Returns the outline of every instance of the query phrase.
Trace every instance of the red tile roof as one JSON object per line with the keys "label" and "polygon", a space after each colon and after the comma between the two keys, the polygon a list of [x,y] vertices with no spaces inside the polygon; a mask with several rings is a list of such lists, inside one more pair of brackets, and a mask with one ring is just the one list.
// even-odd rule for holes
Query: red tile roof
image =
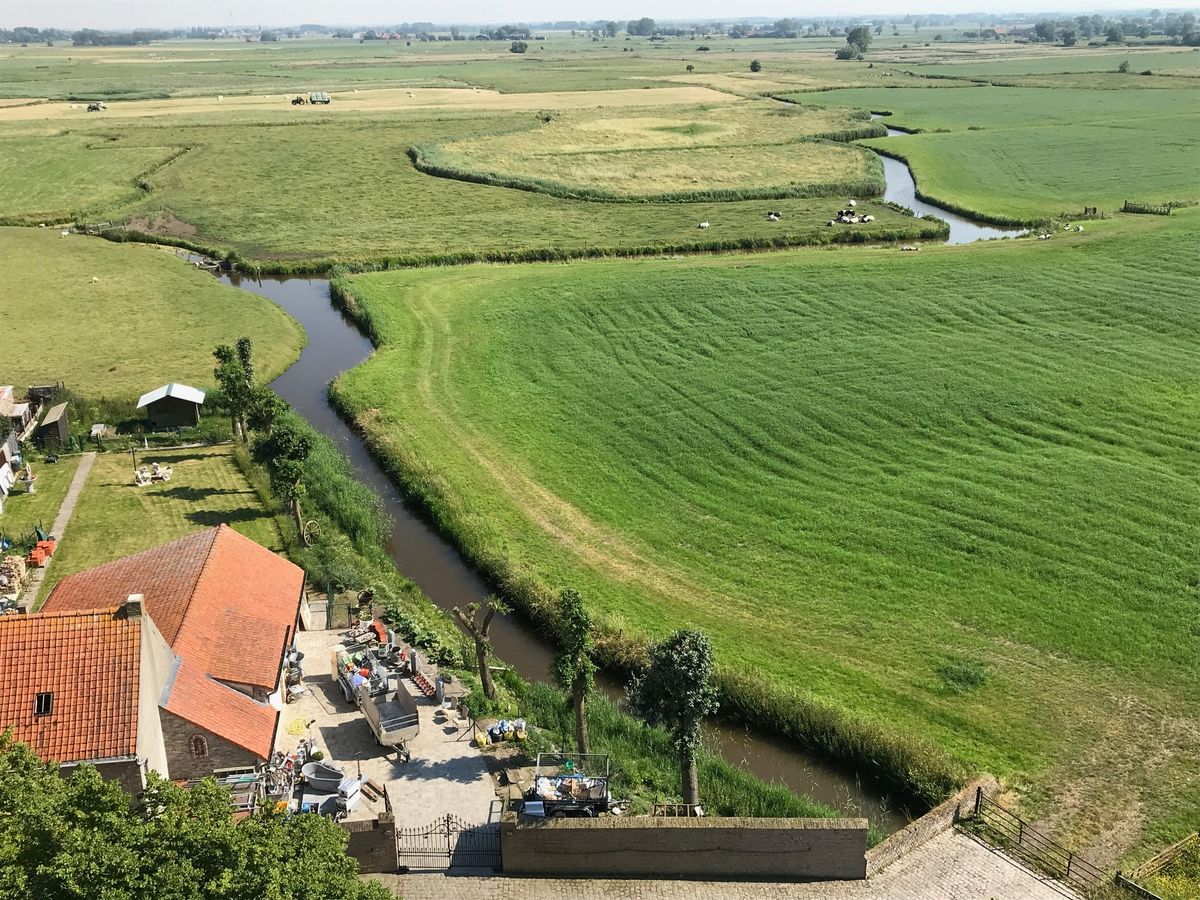
{"label": "red tile roof", "polygon": [[219,682],[228,681],[273,691],[277,686],[283,649],[290,639],[297,617],[305,573],[299,567],[243,536],[225,524],[67,578],[56,587],[45,604],[44,611],[78,610],[118,604],[134,593],[143,593],[145,610],[181,661],[163,708],[265,758],[270,754],[276,721],[275,709]]}
{"label": "red tile roof", "polygon": [[[137,754],[137,718],[140,664],[141,621],[128,618],[116,607],[77,613],[0,616],[0,729],[12,724],[15,738],[28,744],[44,758],[68,762],[130,756]],[[43,692],[52,693],[51,713],[36,715],[36,695]]]}

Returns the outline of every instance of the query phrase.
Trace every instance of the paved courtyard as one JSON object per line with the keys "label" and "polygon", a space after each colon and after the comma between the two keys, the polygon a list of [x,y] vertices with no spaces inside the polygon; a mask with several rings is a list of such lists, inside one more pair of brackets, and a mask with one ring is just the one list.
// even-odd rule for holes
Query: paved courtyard
{"label": "paved courtyard", "polygon": [[548,900],[552,898],[575,897],[630,900],[811,900],[1033,900],[1078,900],[1077,896],[1057,883],[1047,880],[963,833],[947,830],[868,881],[807,883],[767,883],[609,879],[558,879],[432,874],[368,876],[394,889],[399,896],[424,900],[477,900],[481,897],[501,897],[505,900]]}
{"label": "paved courtyard", "polygon": [[[378,745],[362,713],[345,699],[341,688],[331,674],[332,651],[342,645],[340,631],[301,631],[297,637],[297,647],[303,652],[306,691],[298,701],[286,705],[281,716],[277,747],[291,750],[309,731],[306,724],[312,721],[311,734],[328,759],[351,776],[359,772],[386,787],[399,828],[423,826],[452,812],[469,823],[487,822],[495,799],[493,783],[481,753],[471,743],[466,726],[460,728],[453,713],[444,719],[435,703],[419,694],[406,678],[402,683],[415,698],[420,716],[420,733],[409,744],[412,759],[405,764],[394,751]],[[382,802],[373,804],[364,800],[350,819],[369,817],[382,808]]]}

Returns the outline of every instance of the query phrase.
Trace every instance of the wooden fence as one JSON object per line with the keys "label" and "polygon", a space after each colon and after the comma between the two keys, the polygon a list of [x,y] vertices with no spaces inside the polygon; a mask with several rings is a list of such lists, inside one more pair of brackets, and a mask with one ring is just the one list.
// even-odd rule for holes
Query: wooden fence
{"label": "wooden fence", "polygon": [[1160,205],[1140,203],[1132,201],[1126,200],[1123,207],[1123,211],[1129,213],[1164,215],[1170,215],[1173,207],[1171,204]]}

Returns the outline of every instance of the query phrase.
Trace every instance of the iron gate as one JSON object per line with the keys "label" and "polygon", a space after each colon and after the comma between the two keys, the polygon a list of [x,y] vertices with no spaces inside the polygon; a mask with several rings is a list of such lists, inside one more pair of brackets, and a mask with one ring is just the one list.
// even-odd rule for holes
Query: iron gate
{"label": "iron gate", "polygon": [[469,824],[453,814],[448,814],[425,827],[400,829],[397,834],[397,862],[400,869],[482,868],[499,869],[501,865],[500,834],[498,824]]}

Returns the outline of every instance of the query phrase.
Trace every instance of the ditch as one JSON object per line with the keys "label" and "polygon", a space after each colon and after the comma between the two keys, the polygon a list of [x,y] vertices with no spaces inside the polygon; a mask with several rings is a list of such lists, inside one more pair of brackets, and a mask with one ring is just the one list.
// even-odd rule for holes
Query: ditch
{"label": "ditch", "polygon": [[[393,522],[386,549],[398,568],[444,610],[483,600],[490,592],[488,585],[445,539],[408,508],[401,493],[369,453],[361,440],[329,404],[327,390],[331,379],[365,361],[374,350],[370,341],[331,302],[327,278],[266,278],[255,280],[235,274],[220,274],[220,280],[272,300],[300,322],[309,338],[299,360],[270,386],[316,429],[330,437],[350,460],[359,478],[379,493]],[[890,798],[873,789],[872,782],[834,767],[803,752],[791,742],[760,731],[711,720],[704,727],[705,742],[729,762],[769,782],[779,783],[848,814],[866,816],[883,834],[890,834],[907,824],[911,817]],[[550,682],[549,667],[555,647],[517,616],[502,616],[493,621],[491,636],[496,655],[529,681]],[[599,677],[598,684],[611,697],[621,697],[624,688],[614,679]]]}

